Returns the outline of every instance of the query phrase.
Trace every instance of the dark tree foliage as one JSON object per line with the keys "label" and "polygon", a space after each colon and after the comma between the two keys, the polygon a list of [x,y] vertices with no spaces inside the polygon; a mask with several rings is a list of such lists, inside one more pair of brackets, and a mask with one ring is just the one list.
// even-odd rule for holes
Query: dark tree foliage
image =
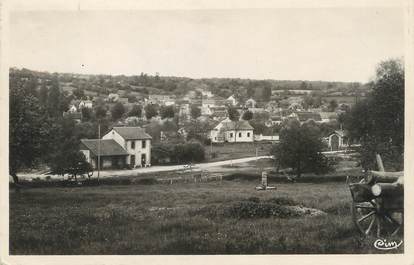
{"label": "dark tree foliage", "polygon": [[253,117],[253,113],[250,111],[248,110],[244,112],[242,118],[243,120],[247,120],[247,121],[252,119]]}
{"label": "dark tree foliage", "polygon": [[266,83],[267,85],[263,88],[262,95],[262,100],[265,101],[269,101],[272,95],[271,88],[268,84],[268,83]]}
{"label": "dark tree foliage", "polygon": [[82,116],[82,120],[83,122],[87,121],[91,121],[93,118],[93,113],[91,109],[89,108],[82,108],[81,110]]}
{"label": "dark tree foliage", "polygon": [[156,117],[158,114],[159,110],[159,106],[156,104],[147,104],[149,105],[145,106],[145,115],[148,120],[152,118],[152,117]]}
{"label": "dark tree foliage", "polygon": [[322,153],[323,143],[319,129],[314,122],[308,122],[301,125],[297,120],[291,120],[285,123],[280,132],[280,143],[272,148],[271,153],[275,158],[279,166],[292,168],[298,177],[300,177],[302,173],[308,172],[323,173],[329,170],[327,160]]}
{"label": "dark tree foliage", "polygon": [[345,127],[349,132],[352,138],[361,142],[361,161],[362,165],[365,169],[374,168],[375,162],[375,153],[380,153],[386,165],[394,169],[399,170],[403,170],[404,146],[404,69],[402,61],[398,60],[390,60],[379,63],[376,72],[376,77],[372,85],[372,92],[367,99],[356,104],[344,118]]}
{"label": "dark tree foliage", "polygon": [[105,106],[100,104],[101,105],[97,105],[94,109],[95,117],[97,120],[103,119],[105,118],[107,114],[107,110]]}
{"label": "dark tree foliage", "polygon": [[331,100],[330,103],[329,101],[328,110],[332,112],[335,111],[338,106],[338,104],[336,100]]}
{"label": "dark tree foliage", "polygon": [[196,119],[201,116],[201,109],[196,105],[191,105],[190,111],[191,117],[192,119]]}
{"label": "dark tree foliage", "polygon": [[254,134],[262,134],[266,131],[267,127],[266,126],[262,121],[255,120],[251,120],[250,119],[249,124],[255,129],[253,130]]}
{"label": "dark tree foliage", "polygon": [[48,129],[44,111],[38,100],[33,94],[32,86],[27,85],[27,82],[32,82],[34,80],[24,81],[18,76],[11,75],[9,80],[10,84],[9,105],[10,106],[9,115],[9,172],[18,188],[18,180],[17,172],[22,169],[33,167],[39,159],[47,146]]}
{"label": "dark tree foliage", "polygon": [[128,102],[130,103],[134,103],[138,102],[137,98],[135,97],[137,96],[129,95],[126,97],[128,98]]}
{"label": "dark tree foliage", "polygon": [[79,88],[77,88],[73,90],[73,95],[74,95],[76,99],[86,99],[86,97],[83,89]]}
{"label": "dark tree foliage", "polygon": [[118,120],[122,117],[125,112],[125,108],[123,104],[119,102],[112,107],[111,112],[112,119],[116,121],[117,120]]}
{"label": "dark tree foliage", "polygon": [[128,113],[128,116],[131,117],[133,116],[140,117],[142,116],[142,106],[137,104],[136,103]]}
{"label": "dark tree foliage", "polygon": [[204,161],[205,157],[205,152],[204,147],[201,143],[197,142],[190,142],[186,143],[168,144],[157,145],[153,146],[152,155],[152,160],[156,163],[164,160],[168,160],[173,163],[179,163],[177,164],[185,163],[200,162]]}
{"label": "dark tree foliage", "polygon": [[46,82],[43,82],[40,88],[38,97],[39,99],[39,103],[41,106],[45,106],[47,105],[48,97],[48,89],[45,83]]}
{"label": "dark tree foliage", "polygon": [[48,103],[48,112],[50,116],[56,118],[61,116],[63,111],[61,108],[62,95],[60,90],[59,83],[57,76],[54,76],[49,91],[47,105]]}
{"label": "dark tree foliage", "polygon": [[162,119],[169,118],[174,118],[175,113],[175,109],[174,106],[162,106],[160,110],[160,114]]}
{"label": "dark tree foliage", "polygon": [[76,179],[76,177],[83,174],[87,174],[89,178],[89,173],[93,171],[92,166],[87,162],[85,157],[82,152],[73,149],[67,152],[60,152],[56,158],[51,166],[51,169],[54,174],[63,175],[68,174],[72,176]]}
{"label": "dark tree foliage", "polygon": [[238,121],[240,117],[240,113],[238,112],[236,108],[229,106],[227,110],[228,112],[229,119],[233,121]]}

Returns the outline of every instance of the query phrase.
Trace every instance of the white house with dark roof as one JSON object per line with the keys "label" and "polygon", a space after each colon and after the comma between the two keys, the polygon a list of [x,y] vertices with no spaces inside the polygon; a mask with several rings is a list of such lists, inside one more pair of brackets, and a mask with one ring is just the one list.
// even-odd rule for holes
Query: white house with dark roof
{"label": "white house with dark roof", "polygon": [[146,167],[151,165],[151,141],[152,137],[148,134],[142,128],[138,127],[113,127],[109,132],[102,137],[102,139],[111,139],[115,141],[128,153],[128,157],[126,159],[126,163],[132,167],[140,166],[142,167]]}
{"label": "white house with dark roof", "polygon": [[230,121],[229,119],[225,119],[216,125],[210,132],[209,137],[213,143],[224,142],[253,142],[254,140],[253,132],[253,128],[248,121]]}

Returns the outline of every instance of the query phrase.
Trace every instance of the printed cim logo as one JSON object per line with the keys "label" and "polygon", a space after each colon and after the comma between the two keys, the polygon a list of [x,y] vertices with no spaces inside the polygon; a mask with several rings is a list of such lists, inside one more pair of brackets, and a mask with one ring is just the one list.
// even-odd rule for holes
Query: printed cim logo
{"label": "printed cim logo", "polygon": [[374,247],[380,250],[387,250],[396,249],[403,243],[402,239],[398,244],[396,241],[389,241],[388,243],[386,239],[377,239],[374,243]]}

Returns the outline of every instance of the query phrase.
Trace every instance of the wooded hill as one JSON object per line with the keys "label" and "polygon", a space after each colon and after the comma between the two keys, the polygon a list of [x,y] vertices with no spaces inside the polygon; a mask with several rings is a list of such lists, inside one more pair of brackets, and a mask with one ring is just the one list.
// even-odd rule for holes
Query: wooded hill
{"label": "wooded hill", "polygon": [[273,91],[305,90],[326,95],[330,94],[349,95],[362,95],[369,90],[370,85],[353,82],[337,82],[317,81],[295,80],[259,80],[235,78],[209,78],[195,79],[184,77],[175,77],[155,75],[149,75],[145,73],[131,76],[119,75],[89,75],[69,73],[54,73],[35,71],[23,68],[24,69],[10,68],[10,75],[18,75],[23,78],[28,78],[33,77],[37,78],[39,84],[44,81],[47,85],[54,78],[58,78],[61,88],[65,91],[72,92],[76,89],[86,90],[91,95],[107,95],[110,93],[122,93],[127,96],[132,93],[135,96],[140,96],[144,97],[150,94],[174,94],[179,96],[187,94],[191,91],[204,90],[209,90],[215,95],[223,97],[228,97],[234,95],[241,99],[246,99],[251,97],[257,100],[261,100],[268,101]]}

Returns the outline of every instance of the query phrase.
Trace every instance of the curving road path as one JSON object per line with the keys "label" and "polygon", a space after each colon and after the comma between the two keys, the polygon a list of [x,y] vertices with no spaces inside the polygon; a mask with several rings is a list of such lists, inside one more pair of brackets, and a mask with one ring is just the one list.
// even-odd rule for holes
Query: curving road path
{"label": "curving road path", "polygon": [[[100,171],[100,177],[125,176],[138,176],[143,173],[149,173],[164,172],[182,170],[186,169],[190,171],[190,167],[187,165],[170,165],[166,166],[155,166],[144,168],[139,168],[128,170],[129,169],[117,170],[104,170]],[[270,156],[260,156],[256,157],[250,157],[228,160],[213,162],[193,164],[192,163],[191,170],[197,171],[204,170],[208,170],[212,168],[216,168],[222,166],[244,163],[256,160],[256,159],[273,158]],[[38,177],[43,178],[47,176],[45,174],[37,173],[20,173],[19,177],[23,179],[30,179]],[[97,171],[95,171],[92,177],[97,177]],[[56,176],[57,178],[61,178],[61,176]]]}
{"label": "curving road path", "polygon": [[[138,168],[130,170],[109,170],[101,171],[100,174],[101,177],[120,176],[131,176],[138,175],[142,173],[150,173],[161,172],[182,170],[186,169],[188,170],[191,168],[187,165],[171,165],[167,166],[155,166],[144,168]],[[196,171],[203,170],[207,170],[211,168],[223,166],[248,162],[253,161],[257,159],[261,159],[272,158],[271,156],[260,156],[256,157],[250,157],[228,160],[213,162],[204,163],[192,164],[191,169]],[[94,172],[94,176],[96,177],[97,172]]]}

